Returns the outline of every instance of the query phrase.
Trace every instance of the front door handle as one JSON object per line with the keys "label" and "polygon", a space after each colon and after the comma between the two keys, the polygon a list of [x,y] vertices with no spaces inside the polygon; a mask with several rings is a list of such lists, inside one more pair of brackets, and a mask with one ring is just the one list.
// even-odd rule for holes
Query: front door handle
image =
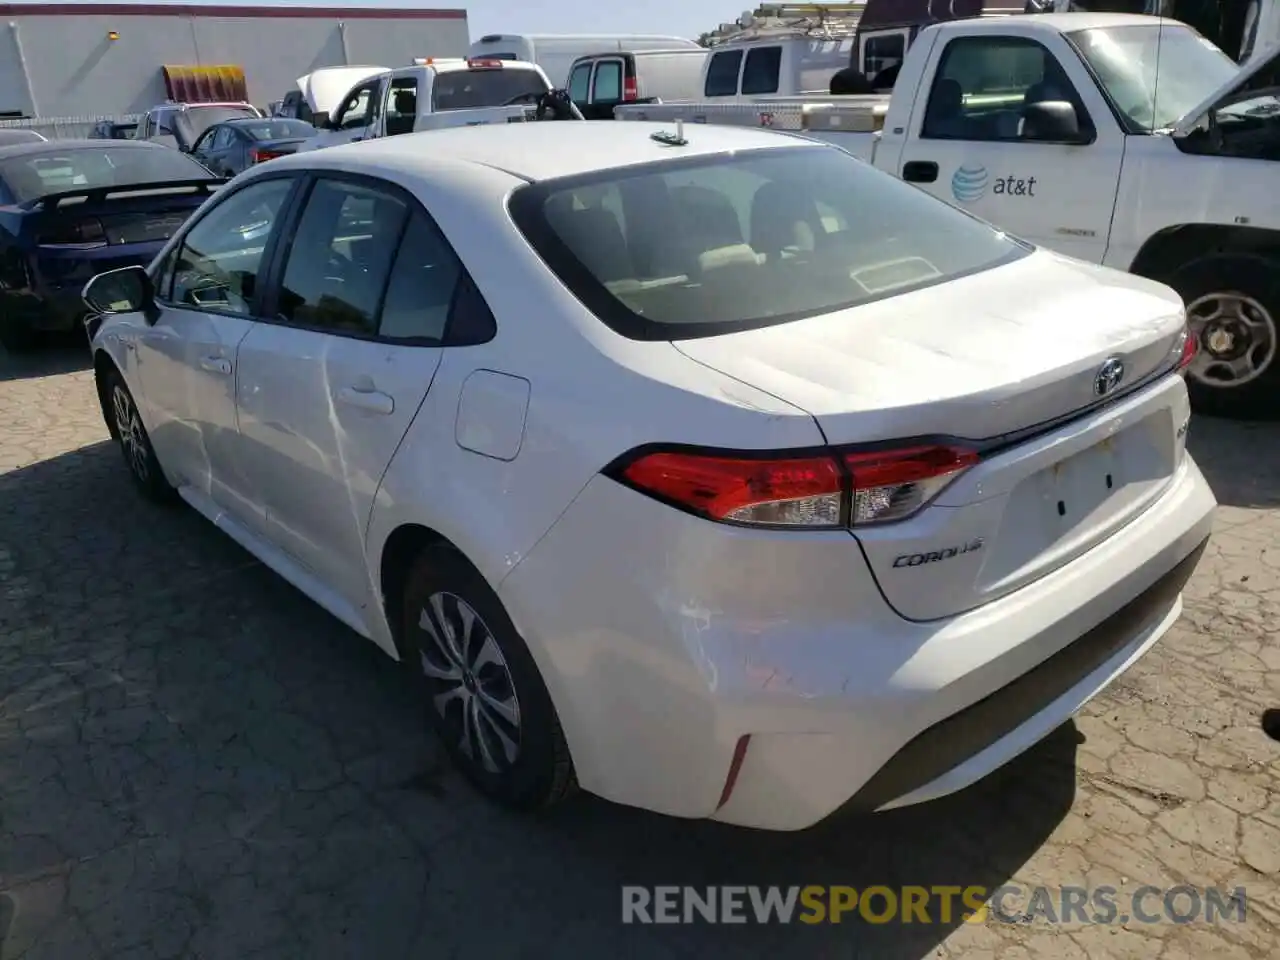
{"label": "front door handle", "polygon": [[393,397],[375,390],[363,390],[352,387],[344,387],[339,390],[336,396],[337,401],[347,406],[382,415],[391,415],[395,410]]}
{"label": "front door handle", "polygon": [[200,361],[200,368],[206,371],[222,375],[231,375],[233,368],[231,362],[222,357],[203,357]]}
{"label": "front door handle", "polygon": [[916,183],[932,183],[936,181],[939,173],[939,166],[936,162],[928,161],[910,161],[904,164],[902,171],[902,179],[907,182]]}

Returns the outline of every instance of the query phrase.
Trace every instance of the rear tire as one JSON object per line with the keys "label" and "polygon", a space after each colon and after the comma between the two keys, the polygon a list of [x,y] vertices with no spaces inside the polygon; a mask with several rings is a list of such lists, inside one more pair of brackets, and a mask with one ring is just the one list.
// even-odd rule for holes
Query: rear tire
{"label": "rear tire", "polygon": [[1280,262],[1251,255],[1214,255],[1186,263],[1165,280],[1178,291],[1187,306],[1189,326],[1198,342],[1198,354],[1186,371],[1193,409],[1202,414],[1240,419],[1275,419],[1280,410]]}
{"label": "rear tire", "polygon": [[101,384],[104,414],[110,418],[108,425],[121,450],[131,478],[144,497],[156,503],[171,503],[177,499],[176,491],[168,482],[159,463],[133,398],[123,378],[117,370],[112,369],[104,375]]}
{"label": "rear tire", "polygon": [[510,808],[527,811],[550,806],[574,793],[576,782],[567,743],[549,694],[532,657],[498,599],[481,575],[453,548],[439,544],[424,549],[408,572],[400,615],[405,662],[425,690],[427,719],[458,769],[484,795]]}

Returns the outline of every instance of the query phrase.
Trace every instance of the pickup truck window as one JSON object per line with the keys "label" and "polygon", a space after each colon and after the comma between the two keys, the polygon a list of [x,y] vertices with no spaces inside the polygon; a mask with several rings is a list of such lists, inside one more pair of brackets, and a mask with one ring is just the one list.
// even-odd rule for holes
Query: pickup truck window
{"label": "pickup truck window", "polygon": [[442,111],[493,107],[533,101],[549,89],[538,71],[523,68],[507,69],[476,68],[476,69],[441,72],[435,75],[432,95],[434,111]]}
{"label": "pickup truck window", "polygon": [[983,271],[1025,256],[1031,248],[916,188],[831,147],[795,146],[663,161],[522,186],[510,197],[512,219],[556,275],[588,309],[619,334],[636,339],[683,339],[771,325],[837,311]]}
{"label": "pickup truck window", "polygon": [[905,56],[906,44],[905,31],[868,36],[863,44],[863,71],[866,76],[873,77],[882,71],[901,63]]}
{"label": "pickup truck window", "polygon": [[1094,75],[1130,133],[1147,133],[1170,126],[1224,85],[1237,73],[1240,67],[1212,43],[1188,27],[1178,24],[1131,26],[1078,31],[1066,35]]}
{"label": "pickup truck window", "polygon": [[351,92],[337,116],[337,129],[346,130],[366,127],[371,121],[376,95],[380,87],[380,81],[373,81],[362,85]]}
{"label": "pickup truck window", "polygon": [[709,61],[704,86],[704,95],[710,97],[738,95],[738,80],[744,51],[739,49],[714,53]]}
{"label": "pickup truck window", "polygon": [[418,81],[416,76],[395,77],[390,85],[384,124],[386,135],[393,136],[413,132],[416,121],[417,113]]}
{"label": "pickup truck window", "polygon": [[617,102],[622,100],[623,90],[623,62],[618,59],[601,60],[597,63],[592,94],[592,102]]}
{"label": "pickup truck window", "polygon": [[590,78],[592,61],[575,65],[570,75],[569,92],[571,99],[576,103],[586,103],[588,100],[590,84]]}
{"label": "pickup truck window", "polygon": [[777,46],[750,49],[748,53],[742,75],[741,93],[745,95],[755,95],[776,93],[779,89],[782,48]]}
{"label": "pickup truck window", "polygon": [[1028,104],[1049,101],[1066,101],[1075,106],[1080,127],[1085,128],[1090,124],[1079,95],[1052,54],[1034,40],[1006,36],[954,38],[945,49],[929,96],[921,132],[922,138],[980,141],[1019,141],[1022,137],[1023,109]]}

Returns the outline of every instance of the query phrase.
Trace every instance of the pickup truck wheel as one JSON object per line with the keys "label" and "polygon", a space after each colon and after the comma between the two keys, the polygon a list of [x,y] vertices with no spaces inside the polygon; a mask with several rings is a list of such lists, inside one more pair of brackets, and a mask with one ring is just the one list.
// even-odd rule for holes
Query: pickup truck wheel
{"label": "pickup truck wheel", "polygon": [[1192,335],[1197,339],[1198,351],[1186,372],[1193,409],[1200,413],[1242,419],[1272,419],[1280,412],[1280,362],[1276,361],[1280,341],[1276,322],[1280,315],[1280,263],[1259,256],[1231,255],[1201,258],[1178,269],[1167,281],[1184,299]]}

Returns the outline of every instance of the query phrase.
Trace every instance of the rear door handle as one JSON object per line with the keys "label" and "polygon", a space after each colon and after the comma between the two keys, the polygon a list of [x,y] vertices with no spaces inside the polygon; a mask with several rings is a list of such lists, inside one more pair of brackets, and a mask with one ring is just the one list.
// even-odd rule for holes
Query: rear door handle
{"label": "rear door handle", "polygon": [[360,390],[353,387],[344,387],[339,390],[336,396],[338,402],[351,407],[382,415],[391,415],[395,410],[393,397],[375,390]]}
{"label": "rear door handle", "polygon": [[936,162],[928,161],[910,161],[904,164],[902,171],[902,179],[907,182],[916,183],[932,183],[936,181],[939,173],[939,166]]}
{"label": "rear door handle", "polygon": [[223,375],[231,375],[233,368],[231,362],[222,357],[203,357],[200,361],[200,368],[206,371]]}

